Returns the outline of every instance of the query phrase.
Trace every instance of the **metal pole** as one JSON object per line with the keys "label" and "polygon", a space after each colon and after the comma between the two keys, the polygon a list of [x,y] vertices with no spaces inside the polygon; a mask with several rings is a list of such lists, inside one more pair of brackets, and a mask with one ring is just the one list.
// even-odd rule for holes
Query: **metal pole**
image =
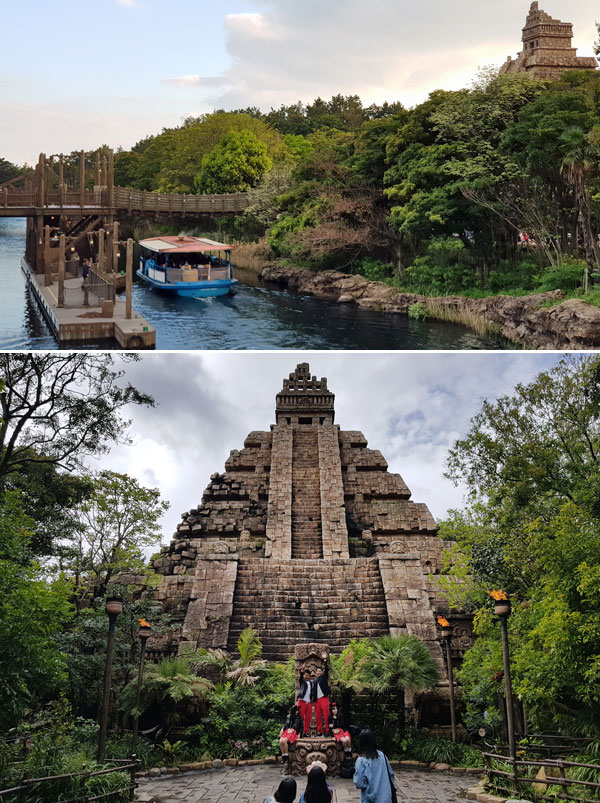
{"label": "metal pole", "polygon": [[[147,640],[148,636],[141,636],[141,651],[138,675],[138,680],[135,705],[136,713],[139,708],[140,696],[143,677],[144,660]],[[134,719],[132,743],[132,750],[134,754],[136,750],[139,724],[139,715],[137,712]]]}
{"label": "metal pole", "polygon": [[510,756],[513,763],[513,775],[516,775],[516,755],[514,725],[514,718],[511,681],[510,672],[509,651],[507,625],[507,614],[499,616],[501,626],[505,691],[507,725],[509,749]]}
{"label": "metal pole", "polygon": [[451,720],[452,738],[453,742],[457,742],[456,716],[455,707],[454,692],[453,671],[451,653],[451,635],[447,635],[446,640],[447,674],[448,674],[450,710]]}
{"label": "metal pole", "polygon": [[111,684],[111,670],[116,621],[118,614],[109,613],[109,626],[105,669],[104,680],[104,690],[98,746],[97,755],[97,760],[102,761],[104,757],[109,709]]}

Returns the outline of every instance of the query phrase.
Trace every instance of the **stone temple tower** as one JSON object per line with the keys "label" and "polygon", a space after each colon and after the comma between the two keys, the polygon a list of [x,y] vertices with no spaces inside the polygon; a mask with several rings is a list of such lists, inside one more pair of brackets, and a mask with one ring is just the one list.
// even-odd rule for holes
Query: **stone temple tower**
{"label": "stone temple tower", "polygon": [[593,70],[599,67],[595,57],[578,57],[576,48],[572,48],[573,25],[554,18],[539,8],[538,1],[533,1],[531,5],[522,34],[523,49],[514,61],[510,56],[500,69],[500,74],[509,74],[525,72],[535,78],[555,80],[566,70]]}
{"label": "stone temple tower", "polygon": [[[437,526],[426,505],[414,502],[400,474],[391,474],[381,452],[369,449],[362,432],[341,430],[334,422],[334,397],[325,380],[311,376],[308,364],[299,364],[276,397],[275,424],[267,431],[250,432],[241,450],[231,452],[223,473],[213,474],[199,506],[185,513],[173,539],[153,565],[163,577],[157,595],[181,628],[156,648],[172,654],[186,642],[191,646],[234,650],[241,630],[253,626],[262,641],[264,658],[285,661],[299,643],[325,643],[337,654],[354,638],[373,637],[388,633],[413,633],[425,641],[441,667],[443,663],[434,614],[448,611],[433,578],[441,569],[444,549],[451,545],[436,536]],[[470,643],[467,620],[455,627],[455,659]]]}

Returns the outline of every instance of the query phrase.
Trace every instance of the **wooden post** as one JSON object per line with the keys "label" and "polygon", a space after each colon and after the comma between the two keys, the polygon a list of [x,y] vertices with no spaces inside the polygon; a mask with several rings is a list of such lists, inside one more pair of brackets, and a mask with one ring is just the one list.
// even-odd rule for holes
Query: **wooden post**
{"label": "wooden post", "polygon": [[96,154],[96,175],[95,182],[96,186],[101,186],[101,152],[99,148]]}
{"label": "wooden post", "polygon": [[133,238],[127,239],[126,254],[126,319],[132,319],[132,279],[133,257]]}
{"label": "wooden post", "polygon": [[102,275],[104,268],[105,237],[105,231],[102,227],[98,232],[98,269],[100,274]]}
{"label": "wooden post", "polygon": [[106,181],[108,193],[108,207],[112,210],[114,203],[114,154],[111,149],[108,154],[108,162],[107,179]]}
{"label": "wooden post", "polygon": [[46,203],[49,204],[50,202],[50,194],[53,189],[53,181],[54,177],[53,168],[54,170],[53,161],[53,157],[48,158],[47,166],[48,178],[46,192]]}
{"label": "wooden post", "polygon": [[113,273],[113,260],[114,256],[113,237],[113,230],[112,226],[108,225],[106,230],[105,253],[105,273]]}
{"label": "wooden post", "polygon": [[114,273],[118,273],[118,267],[119,239],[119,224],[117,220],[113,224],[113,236],[112,234],[113,245],[112,269]]}
{"label": "wooden post", "polygon": [[85,151],[81,151],[80,156],[80,205],[83,209],[84,205],[85,178]]}
{"label": "wooden post", "polygon": [[47,287],[51,285],[50,249],[50,228],[47,224],[44,228],[44,249],[43,253],[44,273],[44,286]]}
{"label": "wooden post", "polygon": [[39,208],[43,208],[45,195],[44,191],[45,179],[45,157],[43,153],[41,153],[36,171],[37,175],[37,204]]}
{"label": "wooden post", "polygon": [[64,184],[64,158],[63,154],[59,154],[59,187],[62,188]]}
{"label": "wooden post", "polygon": [[64,292],[65,270],[65,235],[61,233],[59,240],[58,274],[58,307],[64,307]]}
{"label": "wooden post", "polygon": [[43,231],[44,219],[43,215],[40,214],[36,216],[35,236],[36,240],[35,265],[34,265],[36,272],[42,272],[43,256]]}

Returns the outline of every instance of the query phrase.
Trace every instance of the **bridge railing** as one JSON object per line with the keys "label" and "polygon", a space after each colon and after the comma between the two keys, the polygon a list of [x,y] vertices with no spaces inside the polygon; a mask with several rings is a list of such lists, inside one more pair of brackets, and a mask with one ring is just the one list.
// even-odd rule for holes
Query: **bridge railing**
{"label": "bridge railing", "polygon": [[85,207],[102,208],[112,208],[134,212],[167,212],[187,214],[194,213],[212,214],[242,212],[248,205],[247,193],[238,193],[207,195],[168,194],[134,190],[118,187],[113,188],[112,201],[108,190],[89,191],[69,190],[51,190],[45,192],[43,204],[39,203],[39,196],[35,190],[25,190],[6,186],[0,189],[0,208],[81,208]]}
{"label": "bridge railing", "polygon": [[[86,191],[82,194],[78,191],[65,191],[53,190],[46,193],[42,207],[73,208],[91,207],[102,208],[108,205],[107,191]],[[37,192],[32,190],[24,190],[5,187],[0,190],[0,208],[35,208],[39,206]]]}
{"label": "bridge railing", "polygon": [[113,203],[116,208],[131,211],[154,211],[192,213],[196,212],[206,213],[241,212],[248,206],[247,193],[236,193],[211,195],[165,194],[115,187],[113,193]]}

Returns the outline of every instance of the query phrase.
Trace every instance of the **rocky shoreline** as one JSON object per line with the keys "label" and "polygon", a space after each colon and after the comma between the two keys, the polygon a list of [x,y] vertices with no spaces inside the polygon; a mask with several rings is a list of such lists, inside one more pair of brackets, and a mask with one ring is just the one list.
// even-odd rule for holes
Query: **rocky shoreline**
{"label": "rocky shoreline", "polygon": [[406,315],[413,304],[420,303],[429,316],[471,325],[473,321],[485,322],[507,339],[523,347],[533,349],[594,349],[600,347],[600,309],[580,299],[569,299],[550,307],[544,306],[548,301],[557,302],[565,296],[560,290],[517,297],[499,295],[482,298],[469,298],[458,296],[431,297],[402,292],[381,282],[370,281],[359,275],[350,275],[330,270],[314,273],[309,270],[270,265],[261,272],[261,279],[294,292],[340,303],[352,303],[364,308]]}

